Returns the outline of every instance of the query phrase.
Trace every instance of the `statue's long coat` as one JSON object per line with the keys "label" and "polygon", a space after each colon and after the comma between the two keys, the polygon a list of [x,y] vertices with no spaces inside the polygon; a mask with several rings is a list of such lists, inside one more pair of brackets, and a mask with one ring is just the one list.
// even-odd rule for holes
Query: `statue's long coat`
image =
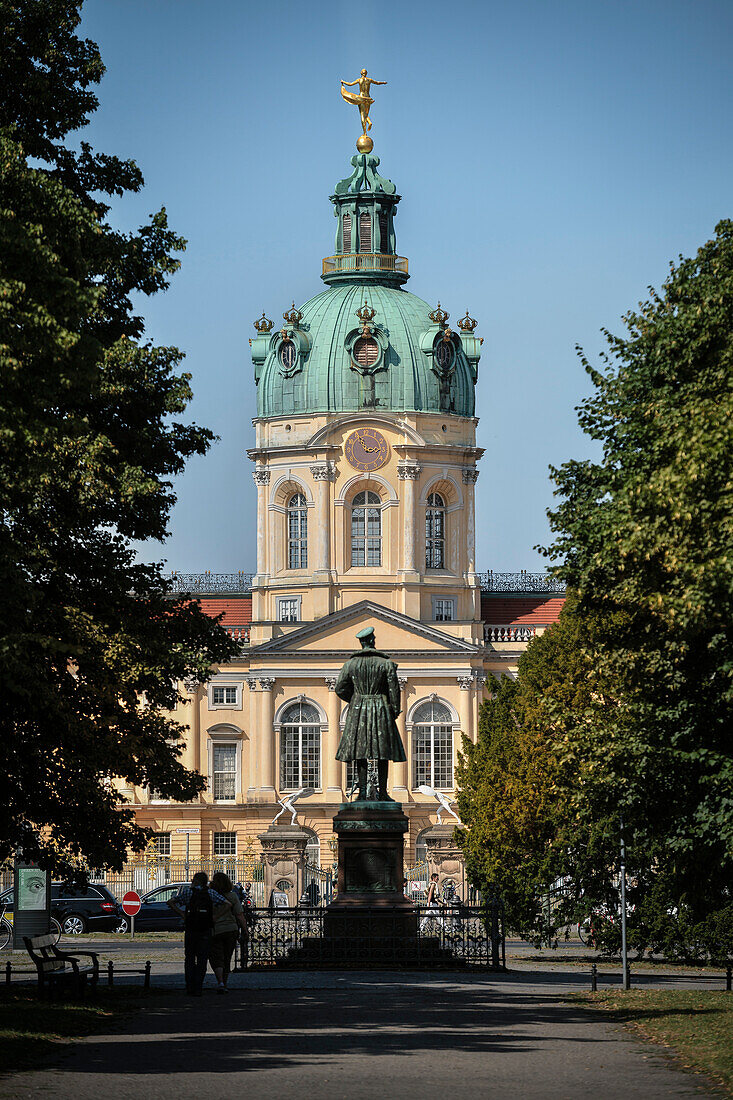
{"label": "statue's long coat", "polygon": [[373,649],[362,649],[346,661],[339,674],[335,689],[338,696],[349,704],[344,731],[336,755],[337,760],[379,759],[401,762],[407,760],[395,720],[400,711],[400,693],[396,664],[385,655]]}

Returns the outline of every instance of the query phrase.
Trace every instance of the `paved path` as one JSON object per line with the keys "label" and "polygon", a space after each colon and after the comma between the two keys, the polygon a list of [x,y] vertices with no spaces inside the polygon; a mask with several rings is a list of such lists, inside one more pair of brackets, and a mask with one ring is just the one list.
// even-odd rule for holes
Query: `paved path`
{"label": "paved path", "polygon": [[320,1100],[373,1100],[393,1096],[408,1100],[567,1098],[652,1100],[709,1095],[699,1079],[671,1067],[656,1048],[636,1042],[589,1010],[561,1000],[569,975],[537,974],[485,975],[361,973],[244,974],[233,977],[237,987],[224,997],[208,989],[200,1000],[170,994],[152,997],[145,1011],[125,1021],[116,1033],[84,1039],[52,1069],[18,1075],[0,1083],[0,1098],[52,1097],[178,1100],[192,1094],[214,1100],[316,1097]]}

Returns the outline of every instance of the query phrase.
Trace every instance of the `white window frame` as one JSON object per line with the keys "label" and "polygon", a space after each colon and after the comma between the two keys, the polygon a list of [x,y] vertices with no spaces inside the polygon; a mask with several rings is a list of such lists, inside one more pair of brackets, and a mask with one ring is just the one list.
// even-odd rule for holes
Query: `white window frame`
{"label": "white window frame", "polygon": [[[282,728],[284,724],[290,727],[291,723],[282,723],[282,715],[287,713],[288,709],[295,703],[301,703],[313,706],[318,715],[318,721],[306,725],[319,727],[318,784],[314,789],[323,790],[324,774],[324,748],[328,727],[328,722],[322,707],[312,699],[302,694],[284,702],[279,708],[273,726],[277,757],[277,780],[279,792],[294,790],[298,787],[286,787],[282,785],[281,780],[283,764],[282,757]],[[302,775],[302,764],[300,770]]]}
{"label": "white window frame", "polygon": [[[155,854],[158,859],[170,859],[172,852],[172,840],[170,831],[163,831],[153,835],[152,839],[155,843]],[[165,841],[163,847],[167,847],[167,852],[160,849],[159,841]]]}
{"label": "white window frame", "polygon": [[[229,830],[227,831],[218,831],[213,833],[212,844],[212,856],[215,858],[236,858],[237,854],[237,831]],[[217,839],[226,838],[233,838],[234,844],[234,850],[230,852],[217,852]]]}
{"label": "white window frame", "polygon": [[[241,681],[237,682],[225,678],[220,679],[216,678],[207,684],[208,702],[208,708],[210,711],[233,710],[242,710],[242,691],[243,685]],[[235,688],[236,692],[236,699],[235,703],[224,703],[222,704],[214,702],[214,688]]]}
{"label": "white window frame", "polygon": [[414,718],[424,704],[428,702],[438,703],[446,708],[450,717],[448,722],[432,723],[432,725],[451,726],[451,772],[452,786],[445,786],[437,787],[433,781],[429,784],[437,789],[445,791],[455,790],[455,759],[457,739],[461,731],[460,722],[456,710],[448,700],[435,694],[416,700],[410,708],[406,716],[406,735],[409,740],[410,750],[410,774],[409,778],[410,789],[416,790],[418,785],[415,781],[416,762],[414,739],[414,726],[424,726],[430,723],[416,722]]}
{"label": "white window frame", "polygon": [[[218,733],[210,734],[208,750],[208,769],[207,776],[210,793],[214,802],[218,804],[232,805],[236,803],[237,797],[241,791],[241,741],[239,735],[234,736]],[[234,747],[235,753],[235,771],[234,798],[218,799],[214,796],[214,748],[225,747]]]}
{"label": "white window frame", "polygon": [[[432,607],[432,615],[433,621],[442,622],[456,621],[456,596],[431,595]],[[437,614],[439,602],[451,605],[451,614],[449,618],[442,617],[439,619]]]}
{"label": "white window frame", "polygon": [[[277,622],[299,622],[301,618],[302,595],[290,595],[286,596],[277,596]],[[296,607],[296,619],[282,617],[283,612],[282,607],[286,603],[295,603]]]}

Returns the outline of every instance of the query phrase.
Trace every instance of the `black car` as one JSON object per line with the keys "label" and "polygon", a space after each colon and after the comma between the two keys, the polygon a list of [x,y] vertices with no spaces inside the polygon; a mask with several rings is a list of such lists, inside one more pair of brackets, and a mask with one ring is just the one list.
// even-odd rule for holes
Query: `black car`
{"label": "black car", "polygon": [[[158,931],[177,931],[183,929],[183,919],[167,905],[168,900],[173,897],[185,886],[191,884],[183,882],[174,882],[154,889],[141,896],[141,909],[135,917],[135,931],[145,932]],[[117,932],[126,932],[130,930],[131,919],[123,914],[117,922]]]}
{"label": "black car", "polygon": [[[118,927],[122,910],[117,900],[105,886],[98,884],[51,883],[51,915],[59,922],[63,935],[77,935],[87,932],[113,931]],[[13,890],[9,889],[0,895],[0,905],[7,904],[8,911],[12,913],[13,903]]]}

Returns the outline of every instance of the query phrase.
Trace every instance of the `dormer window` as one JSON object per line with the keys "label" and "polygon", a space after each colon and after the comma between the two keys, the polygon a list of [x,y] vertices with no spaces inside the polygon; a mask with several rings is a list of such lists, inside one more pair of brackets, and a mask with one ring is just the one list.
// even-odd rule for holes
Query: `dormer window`
{"label": "dormer window", "polygon": [[343,217],[343,246],[342,251],[345,253],[351,253],[352,249],[352,223],[351,214],[347,212]]}
{"label": "dormer window", "polygon": [[354,358],[360,367],[369,368],[375,364],[379,356],[379,347],[376,340],[372,337],[360,337],[356,342],[354,346],[353,353]]}
{"label": "dormer window", "polygon": [[290,340],[284,340],[280,348],[279,356],[282,366],[287,370],[292,369],[295,364],[296,356],[296,351],[295,344]]}
{"label": "dormer window", "polygon": [[365,253],[370,253],[372,250],[372,233],[371,218],[370,213],[362,212],[359,217],[359,251]]}

